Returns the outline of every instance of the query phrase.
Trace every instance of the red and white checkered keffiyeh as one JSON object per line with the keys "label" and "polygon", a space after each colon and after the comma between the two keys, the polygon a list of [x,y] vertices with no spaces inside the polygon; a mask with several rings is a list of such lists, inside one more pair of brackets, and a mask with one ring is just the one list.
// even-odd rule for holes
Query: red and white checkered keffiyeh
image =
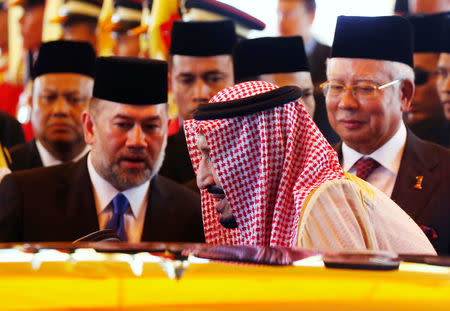
{"label": "red and white checkered keffiyeh", "polygon": [[[300,102],[298,100],[281,106],[249,115],[217,120],[187,120],[184,124],[188,148],[193,166],[196,172],[201,158],[201,153],[196,146],[196,137],[199,130],[205,135],[213,165],[216,170],[226,196],[238,224],[238,229],[231,230],[222,227],[219,222],[220,215],[215,211],[213,198],[206,190],[202,190],[202,209],[205,234],[207,243],[214,244],[231,244],[283,246],[291,247],[296,246],[298,223],[303,202],[312,191],[326,181],[345,177],[339,164],[337,155],[325,139]],[[209,103],[214,103],[245,98],[277,89],[276,85],[262,81],[253,81],[239,84],[222,90],[211,99]]]}

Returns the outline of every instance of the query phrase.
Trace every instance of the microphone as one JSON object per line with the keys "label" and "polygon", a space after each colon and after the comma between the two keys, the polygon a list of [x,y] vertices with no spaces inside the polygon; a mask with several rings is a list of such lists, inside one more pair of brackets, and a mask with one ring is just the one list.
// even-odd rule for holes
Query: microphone
{"label": "microphone", "polygon": [[76,240],[71,244],[74,244],[80,242],[121,242],[121,241],[116,232],[110,229],[103,229],[105,230],[101,230],[90,233]]}

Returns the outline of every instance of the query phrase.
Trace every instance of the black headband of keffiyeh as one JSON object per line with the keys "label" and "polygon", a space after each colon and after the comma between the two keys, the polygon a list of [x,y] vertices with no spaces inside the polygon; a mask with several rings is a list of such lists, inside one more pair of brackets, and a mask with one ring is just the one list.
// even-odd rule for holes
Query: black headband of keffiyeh
{"label": "black headband of keffiyeh", "polygon": [[274,108],[294,101],[300,98],[302,95],[301,89],[296,86],[286,86],[264,93],[239,99],[214,103],[202,104],[198,106],[196,113],[194,113],[194,119],[199,120],[224,119],[240,116],[243,116],[259,112]]}

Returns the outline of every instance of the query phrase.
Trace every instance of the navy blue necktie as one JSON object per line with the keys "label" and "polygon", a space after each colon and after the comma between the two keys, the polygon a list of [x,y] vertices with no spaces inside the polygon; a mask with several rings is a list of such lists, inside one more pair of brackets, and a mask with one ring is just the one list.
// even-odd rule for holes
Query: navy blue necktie
{"label": "navy blue necktie", "polygon": [[125,227],[125,222],[124,215],[128,207],[129,203],[126,197],[122,193],[118,193],[112,200],[113,211],[113,215],[107,225],[106,229],[110,229],[115,231],[121,240],[122,241],[127,241],[127,237]]}

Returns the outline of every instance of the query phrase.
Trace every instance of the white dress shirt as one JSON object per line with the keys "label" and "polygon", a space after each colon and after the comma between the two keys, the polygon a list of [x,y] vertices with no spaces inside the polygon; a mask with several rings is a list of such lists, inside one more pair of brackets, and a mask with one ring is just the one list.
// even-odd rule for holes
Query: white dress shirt
{"label": "white dress shirt", "polygon": [[[126,234],[127,234],[128,242],[132,243],[136,243],[141,241],[142,234],[147,206],[150,180],[143,184],[133,188],[128,189],[122,192],[128,200],[130,204],[125,213],[124,217]],[[88,169],[93,188],[95,202],[100,230],[106,229],[107,224],[113,215],[113,210],[111,202],[114,197],[120,192],[107,181],[97,173],[92,163],[91,154],[89,154],[87,159]]]}
{"label": "white dress shirt", "polygon": [[402,121],[401,124],[395,135],[386,143],[381,147],[368,155],[361,154],[344,143],[342,145],[343,169],[348,172],[356,175],[356,163],[362,156],[371,157],[381,165],[373,171],[368,177],[366,181],[373,185],[390,197],[394,187],[401,161],[401,159],[406,142],[407,133],[406,128]]}
{"label": "white dress shirt", "polygon": [[[46,149],[45,148],[39,140],[36,140],[36,144],[38,152],[40,156],[43,166],[44,167],[52,166],[57,165],[64,163],[64,162],[56,158]],[[71,161],[75,162],[80,159],[88,153],[90,149],[90,145],[86,145],[83,151],[77,156]]]}

